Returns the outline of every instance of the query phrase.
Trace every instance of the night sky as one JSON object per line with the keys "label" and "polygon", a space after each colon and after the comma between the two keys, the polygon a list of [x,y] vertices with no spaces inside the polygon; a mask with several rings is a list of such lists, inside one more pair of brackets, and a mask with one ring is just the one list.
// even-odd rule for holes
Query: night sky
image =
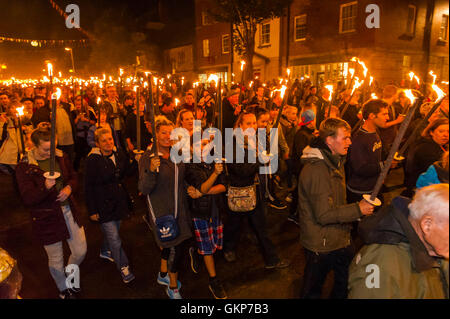
{"label": "night sky", "polygon": [[[145,34],[147,44],[155,45],[162,49],[191,42],[195,32],[194,23],[194,0],[161,0],[160,5],[158,0],[135,0],[131,1],[115,0],[54,0],[64,12],[68,4],[77,4],[80,8],[80,23],[81,27],[95,36],[102,35],[120,27],[125,33],[131,34],[138,32]],[[75,29],[66,29],[65,20],[51,5],[50,0],[0,0],[0,36],[38,40],[59,40],[83,39],[87,36]],[[50,47],[33,48],[30,44],[18,44],[4,41],[0,46],[0,63],[8,64],[8,73],[21,74],[40,72],[41,68],[34,68],[34,64],[42,64],[42,60],[47,58],[59,60],[61,64],[67,66],[70,61],[62,48]],[[74,47],[76,64],[82,65],[88,62],[92,47]],[[148,28],[148,22],[160,22],[164,23],[162,30],[155,31]],[[125,45],[117,43],[121,48]]]}

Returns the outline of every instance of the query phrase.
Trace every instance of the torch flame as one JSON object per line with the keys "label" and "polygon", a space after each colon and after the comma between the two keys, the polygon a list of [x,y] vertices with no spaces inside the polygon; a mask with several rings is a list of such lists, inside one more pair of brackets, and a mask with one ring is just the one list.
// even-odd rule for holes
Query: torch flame
{"label": "torch flame", "polygon": [[365,78],[367,75],[368,69],[363,61],[358,61],[358,63],[362,66],[364,71],[363,72]]}
{"label": "torch flame", "polygon": [[420,85],[420,80],[418,76],[414,75],[415,80],[416,80],[418,85]]}
{"label": "torch flame", "polygon": [[138,92],[137,91],[138,86],[134,86],[134,90],[133,88],[134,92]]}
{"label": "torch flame", "polygon": [[52,99],[54,99],[59,100],[61,96],[61,90],[60,88],[56,88],[56,92],[52,94]]}
{"label": "torch flame", "polygon": [[377,95],[375,93],[371,93],[371,98],[374,99],[378,99]]}
{"label": "torch flame", "polygon": [[428,73],[433,77],[433,80],[432,85],[435,85],[436,77],[437,77],[432,70]]}
{"label": "torch flame", "polygon": [[404,90],[405,96],[410,100],[411,104],[412,105],[413,105],[415,100],[416,100],[416,97],[415,97],[410,89],[406,90]]}
{"label": "torch flame", "polygon": [[373,78],[374,80],[373,76],[370,76],[369,86],[371,86],[373,82]]}
{"label": "torch flame", "polygon": [[408,75],[409,75],[410,79],[411,82],[414,77],[414,75],[415,75],[413,71],[410,71]]}
{"label": "torch flame", "polygon": [[52,77],[53,75],[53,67],[51,63],[48,63],[47,65],[48,73],[49,77]]}
{"label": "torch flame", "polygon": [[253,81],[250,81],[249,86],[249,88],[251,88],[253,84]]}
{"label": "torch flame", "polygon": [[329,92],[330,93],[328,101],[329,100],[331,103],[333,91],[333,88],[334,90],[333,85],[327,85],[325,86],[326,88]]}
{"label": "torch flame", "polygon": [[97,104],[100,104],[101,102],[101,97],[98,97],[97,100]]}
{"label": "torch flame", "polygon": [[119,68],[119,76],[122,76],[124,72],[125,71],[121,68]]}
{"label": "torch flame", "polygon": [[355,83],[351,92],[351,95],[353,95],[356,89],[360,87],[364,82],[364,79],[363,81],[359,81],[359,78],[356,77],[355,79]]}
{"label": "torch flame", "polygon": [[291,71],[288,67],[286,71],[289,78]]}
{"label": "torch flame", "polygon": [[358,61],[360,60],[356,57],[352,57],[351,61],[354,62]]}
{"label": "torch flame", "polygon": [[436,92],[438,96],[435,102],[435,103],[439,100],[445,96],[445,94],[437,85],[433,84],[432,87],[435,92]]}
{"label": "torch flame", "polygon": [[153,80],[155,87],[158,83],[158,78],[156,77],[154,77]]}
{"label": "torch flame", "polygon": [[285,92],[287,88],[284,84],[280,90],[281,94],[280,92],[280,96],[283,100],[285,93]]}
{"label": "torch flame", "polygon": [[244,67],[244,65],[247,63],[243,60],[240,61],[241,65],[241,71],[243,71]]}
{"label": "torch flame", "polygon": [[175,106],[179,106],[178,105],[180,102],[180,100],[176,98],[175,99]]}
{"label": "torch flame", "polygon": [[351,68],[350,67],[349,72],[352,78],[354,76],[355,70],[356,69]]}
{"label": "torch flame", "polygon": [[24,114],[24,106],[16,108],[16,110],[19,116],[23,116]]}

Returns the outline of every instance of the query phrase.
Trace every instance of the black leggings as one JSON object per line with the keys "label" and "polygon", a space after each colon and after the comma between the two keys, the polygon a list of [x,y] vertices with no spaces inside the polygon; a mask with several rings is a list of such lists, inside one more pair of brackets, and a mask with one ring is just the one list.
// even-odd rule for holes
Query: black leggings
{"label": "black leggings", "polygon": [[[168,261],[168,268],[169,272],[173,273],[177,273],[180,267],[180,266],[182,259],[185,245],[183,245],[184,242],[176,246],[169,248],[164,248],[161,253],[161,259]],[[169,258],[171,254],[171,251],[173,251],[173,260],[172,258],[170,263]]]}

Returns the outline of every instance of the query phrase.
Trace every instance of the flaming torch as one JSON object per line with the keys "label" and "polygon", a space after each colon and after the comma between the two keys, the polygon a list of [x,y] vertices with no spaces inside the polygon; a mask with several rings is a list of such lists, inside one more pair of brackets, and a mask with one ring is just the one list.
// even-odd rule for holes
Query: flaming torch
{"label": "flaming torch", "polygon": [[23,133],[22,127],[21,118],[24,114],[24,106],[20,107],[15,109],[18,114],[18,123],[20,138],[22,150],[21,151],[22,157],[25,153],[25,146],[24,142]]}
{"label": "flaming torch", "polygon": [[329,96],[328,100],[329,104],[327,114],[327,118],[329,118],[331,111],[332,101],[332,97],[334,88],[333,85],[326,85],[325,87],[329,92]]}
{"label": "flaming torch", "polygon": [[61,94],[61,89],[57,88],[55,93],[52,94],[51,99],[52,103],[51,118],[51,136],[50,159],[50,171],[44,173],[44,177],[48,179],[56,179],[60,177],[60,173],[55,171],[56,161],[55,152],[56,154],[56,114],[57,102],[60,98]]}
{"label": "flaming torch", "polygon": [[446,95],[437,85],[433,84],[432,86],[433,90],[437,93],[438,97],[435,102],[433,106],[427,114],[416,126],[413,132],[406,141],[396,155],[395,158],[398,162],[404,160],[403,154],[404,154],[406,150],[409,146],[416,138],[417,134],[419,133],[420,129],[425,122],[426,124],[428,120],[433,114],[440,106]]}
{"label": "flaming torch", "polygon": [[366,201],[375,206],[381,206],[381,201],[377,197],[386,178],[390,169],[397,151],[404,135],[405,134],[416,108],[421,104],[416,102],[420,99],[418,99],[413,95],[411,90],[406,90],[405,92],[406,96],[410,99],[412,107],[410,109],[407,115],[404,120],[401,124],[388,155],[387,160],[385,161],[383,169],[380,174],[378,178],[374,188],[371,194],[366,194],[362,196]]}

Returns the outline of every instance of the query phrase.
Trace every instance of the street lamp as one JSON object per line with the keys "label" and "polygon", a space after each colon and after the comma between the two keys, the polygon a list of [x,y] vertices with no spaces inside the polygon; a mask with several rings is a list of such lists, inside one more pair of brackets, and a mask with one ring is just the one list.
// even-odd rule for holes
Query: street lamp
{"label": "street lamp", "polygon": [[72,64],[72,68],[73,72],[75,72],[74,61],[73,55],[73,51],[72,48],[66,47],[65,49],[66,51],[70,51],[71,58]]}

